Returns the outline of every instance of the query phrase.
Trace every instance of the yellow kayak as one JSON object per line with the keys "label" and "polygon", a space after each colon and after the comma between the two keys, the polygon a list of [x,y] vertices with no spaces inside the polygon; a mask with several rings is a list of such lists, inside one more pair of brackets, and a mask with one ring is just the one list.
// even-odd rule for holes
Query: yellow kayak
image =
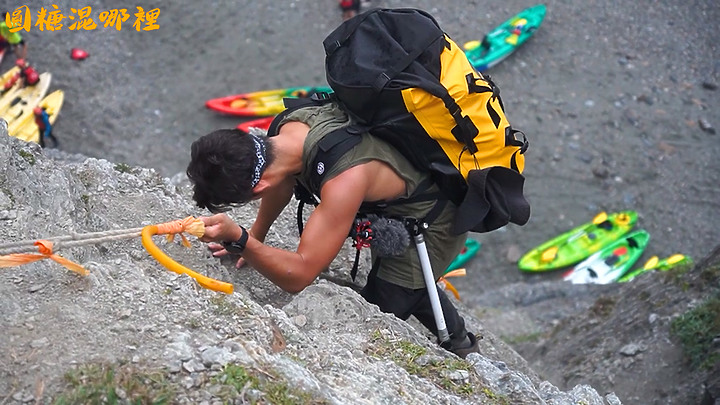
{"label": "yellow kayak", "polygon": [[[18,80],[12,87],[5,92],[0,93],[0,114],[5,110],[20,89],[20,81]],[[19,67],[15,66],[4,73],[0,78],[0,91],[2,91],[6,82],[7,82],[19,72]]]}
{"label": "yellow kayak", "polygon": [[[45,97],[37,106],[44,108],[48,114],[51,125],[53,125],[57,119],[64,100],[64,92],[61,90],[56,90]],[[9,134],[25,141],[39,143],[39,136],[38,127],[33,117],[14,132],[9,132]]]}
{"label": "yellow kayak", "polygon": [[8,123],[8,133],[12,134],[20,128],[26,122],[33,119],[33,109],[44,97],[49,87],[52,75],[48,72],[40,74],[38,83],[32,86],[24,86],[21,90],[11,102],[9,106],[3,111],[0,114]]}

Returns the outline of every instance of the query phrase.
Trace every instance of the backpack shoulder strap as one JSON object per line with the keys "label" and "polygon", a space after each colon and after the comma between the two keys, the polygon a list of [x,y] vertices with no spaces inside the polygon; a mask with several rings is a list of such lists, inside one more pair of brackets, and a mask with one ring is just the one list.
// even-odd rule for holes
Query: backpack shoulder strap
{"label": "backpack shoulder strap", "polygon": [[329,102],[333,99],[332,94],[321,92],[312,93],[312,96],[304,98],[284,98],[283,102],[286,109],[277,115],[272,121],[268,129],[267,136],[271,137],[277,135],[279,130],[278,126],[287,115],[299,109],[312,106],[320,106]]}
{"label": "backpack shoulder strap", "polygon": [[303,231],[303,211],[305,204],[312,204],[316,206],[320,202],[315,195],[319,195],[319,189],[325,173],[346,153],[361,141],[361,137],[350,127],[344,127],[332,131],[318,142],[318,148],[312,163],[313,170],[310,176],[310,183],[307,187],[298,180],[295,186],[295,197],[299,202],[296,217],[300,236]]}
{"label": "backpack shoulder strap", "polygon": [[317,152],[313,160],[312,165],[313,170],[310,176],[310,187],[314,190],[318,191],[325,174],[341,157],[361,141],[361,137],[351,126],[337,129],[324,136],[317,144]]}

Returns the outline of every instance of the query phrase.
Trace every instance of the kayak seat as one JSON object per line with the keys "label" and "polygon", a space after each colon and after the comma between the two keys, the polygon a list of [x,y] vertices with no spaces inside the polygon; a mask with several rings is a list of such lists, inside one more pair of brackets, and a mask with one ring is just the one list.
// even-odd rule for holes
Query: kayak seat
{"label": "kayak seat", "polygon": [[620,259],[620,256],[616,255],[613,254],[604,261],[605,263],[606,264],[611,267],[618,263]]}
{"label": "kayak seat", "polygon": [[607,220],[604,221],[598,224],[597,225],[598,228],[603,229],[608,231],[612,229],[613,227],[613,225],[611,221]]}

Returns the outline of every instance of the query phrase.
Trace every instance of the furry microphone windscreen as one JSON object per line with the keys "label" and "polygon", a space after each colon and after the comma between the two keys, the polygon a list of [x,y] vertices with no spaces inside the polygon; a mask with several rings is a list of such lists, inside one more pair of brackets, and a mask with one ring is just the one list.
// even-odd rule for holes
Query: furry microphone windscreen
{"label": "furry microphone windscreen", "polygon": [[405,252],[410,244],[410,234],[403,223],[399,220],[381,217],[374,215],[368,215],[367,218],[370,223],[370,227],[373,237],[371,245],[378,256],[385,257],[400,256]]}

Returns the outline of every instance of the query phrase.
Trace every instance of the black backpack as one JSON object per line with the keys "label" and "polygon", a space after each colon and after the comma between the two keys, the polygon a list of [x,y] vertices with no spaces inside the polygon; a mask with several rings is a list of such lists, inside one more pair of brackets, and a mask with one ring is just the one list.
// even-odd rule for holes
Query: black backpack
{"label": "black backpack", "polygon": [[[460,206],[453,230],[459,234],[467,231],[486,232],[503,226],[510,222],[523,225],[529,219],[530,207],[523,195],[524,178],[521,174],[527,142],[523,133],[521,141],[516,138],[517,132],[507,122],[498,89],[489,77],[481,75],[472,67],[462,51],[441,29],[433,17],[423,11],[414,9],[374,9],[361,14],[343,23],[324,40],[327,82],[335,93],[304,100],[286,100],[287,110],[275,119],[268,132],[269,137],[277,134],[277,123],[290,111],[310,105],[320,105],[330,100],[336,100],[352,119],[353,125],[326,135],[321,141],[316,159],[327,167],[360,141],[359,133],[368,132],[385,140],[397,149],[418,169],[428,171],[446,199]],[[298,185],[295,195],[310,201],[308,192]],[[316,191],[323,175],[319,173],[310,186]]]}

